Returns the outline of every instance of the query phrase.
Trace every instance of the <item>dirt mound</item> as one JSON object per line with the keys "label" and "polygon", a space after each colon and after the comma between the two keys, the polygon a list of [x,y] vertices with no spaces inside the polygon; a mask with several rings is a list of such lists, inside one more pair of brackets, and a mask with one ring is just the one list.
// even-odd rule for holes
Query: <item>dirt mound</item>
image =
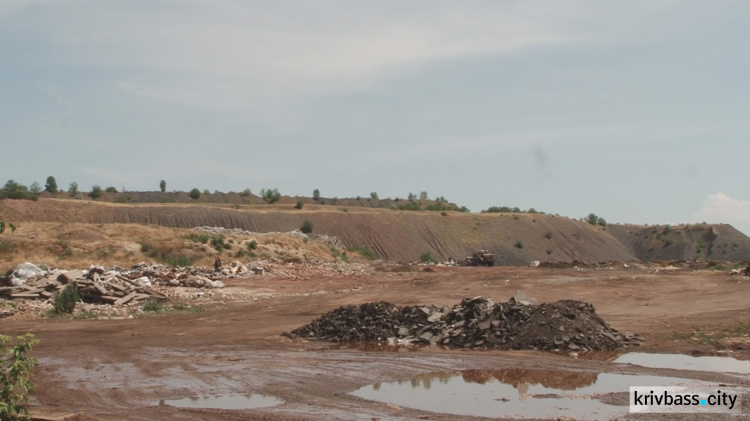
{"label": "dirt mound", "polygon": [[620,334],[597,315],[592,305],[584,302],[568,300],[547,304],[537,305],[525,300],[517,301],[513,298],[507,302],[495,303],[490,299],[482,297],[466,298],[452,308],[429,306],[408,306],[400,308],[388,302],[365,303],[359,306],[349,305],[325,314],[309,324],[284,334],[289,337],[347,342],[373,341],[405,344],[412,343],[449,346],[454,348],[497,349],[585,350],[609,350],[618,348],[636,338]]}

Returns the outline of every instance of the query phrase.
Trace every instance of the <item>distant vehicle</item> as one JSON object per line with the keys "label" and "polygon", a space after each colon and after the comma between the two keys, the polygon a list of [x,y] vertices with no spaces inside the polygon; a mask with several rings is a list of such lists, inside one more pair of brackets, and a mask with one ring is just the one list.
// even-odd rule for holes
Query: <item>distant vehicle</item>
{"label": "distant vehicle", "polygon": [[473,256],[466,257],[464,264],[467,266],[494,266],[495,256],[487,250],[474,251]]}

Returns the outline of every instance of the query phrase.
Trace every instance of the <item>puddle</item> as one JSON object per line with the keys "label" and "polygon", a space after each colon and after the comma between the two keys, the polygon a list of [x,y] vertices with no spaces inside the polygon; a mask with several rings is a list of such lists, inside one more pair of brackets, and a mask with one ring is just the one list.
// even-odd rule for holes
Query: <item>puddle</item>
{"label": "puddle", "polygon": [[[656,376],[645,376],[599,373],[588,373],[564,371],[508,369],[504,370],[473,370],[422,374],[405,381],[383,382],[361,388],[350,394],[361,398],[426,411],[456,415],[487,417],[551,418],[564,417],[597,420],[628,414],[628,394],[630,386],[674,386],[678,385],[690,387],[707,386],[711,383],[685,379]],[[604,394],[605,400],[616,405],[607,404],[595,399]]]}
{"label": "puddle", "polygon": [[705,356],[695,357],[687,355],[676,354],[626,353],[613,361],[619,363],[632,364],[645,367],[716,372],[731,373],[750,374],[750,361],[737,360],[731,357]]}
{"label": "puddle", "polygon": [[285,402],[275,397],[257,394],[248,394],[246,395],[224,395],[210,396],[190,397],[177,399],[161,400],[157,405],[162,406],[166,405],[183,408],[200,408],[223,409],[233,409],[237,410],[244,409],[254,409],[268,407],[278,405]]}

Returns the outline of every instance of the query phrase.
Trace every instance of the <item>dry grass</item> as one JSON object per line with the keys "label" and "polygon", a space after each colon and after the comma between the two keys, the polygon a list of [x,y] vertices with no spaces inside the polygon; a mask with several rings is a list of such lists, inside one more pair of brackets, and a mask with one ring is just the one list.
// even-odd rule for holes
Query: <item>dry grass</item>
{"label": "dry grass", "polygon": [[[8,230],[0,236],[0,269],[6,269],[23,262],[42,263],[51,266],[69,268],[86,268],[93,264],[128,267],[140,261],[164,261],[163,256],[177,257],[181,255],[192,260],[195,265],[210,266],[218,252],[209,243],[205,244],[189,239],[188,235],[197,231],[186,229],[176,229],[150,225],[126,224],[97,224],[26,222],[12,234]],[[258,237],[225,235],[224,240],[232,249],[221,251],[222,260],[248,262],[259,259],[272,257],[288,261],[303,262],[313,258],[332,261],[331,253],[326,245],[311,241],[306,244],[303,240],[282,235],[271,235]],[[248,244],[254,239],[258,244],[253,257],[249,252]],[[239,249],[241,256],[237,257]]]}

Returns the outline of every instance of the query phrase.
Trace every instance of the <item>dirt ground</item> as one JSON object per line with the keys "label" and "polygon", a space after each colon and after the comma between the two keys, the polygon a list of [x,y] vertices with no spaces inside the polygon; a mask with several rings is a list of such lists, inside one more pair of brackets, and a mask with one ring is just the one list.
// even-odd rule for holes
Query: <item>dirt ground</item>
{"label": "dirt ground", "polygon": [[[431,267],[429,272],[419,268],[412,271],[377,271],[370,275],[315,277],[308,280],[228,279],[226,289],[190,302],[207,308],[202,313],[159,313],[118,320],[67,320],[40,318],[2,321],[2,333],[15,335],[30,331],[41,341],[32,354],[39,359],[30,406],[36,414],[77,413],[100,420],[295,420],[476,419],[417,410],[360,399],[348,394],[358,388],[378,382],[409,379],[418,374],[446,371],[519,369],[538,370],[564,370],[576,373],[611,373],[662,375],[737,384],[750,388],[750,375],[740,378],[719,373],[646,368],[612,363],[616,352],[575,356],[531,351],[471,351],[430,348],[367,347],[291,340],[280,335],[309,322],[323,313],[343,305],[385,300],[398,305],[433,304],[450,306],[467,297],[486,296],[500,302],[509,299],[519,289],[543,303],[569,298],[593,303],[599,315],[619,331],[639,334],[645,339],[637,351],[729,356],[750,360],[750,278],[720,272],[656,269],[579,270],[575,269]],[[282,405],[250,410],[200,409],[177,408],[159,403],[165,399],[228,394],[260,394],[283,399]],[[618,419],[643,419],[631,414]]]}

